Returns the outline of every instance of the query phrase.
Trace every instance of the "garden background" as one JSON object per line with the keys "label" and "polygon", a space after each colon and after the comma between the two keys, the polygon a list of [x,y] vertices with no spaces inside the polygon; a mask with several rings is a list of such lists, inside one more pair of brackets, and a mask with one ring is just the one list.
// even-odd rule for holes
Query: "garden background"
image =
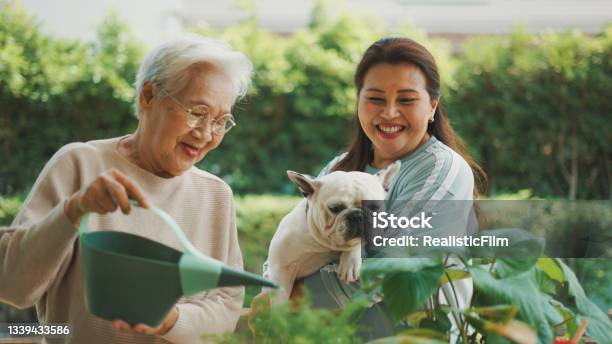
{"label": "garden background", "polygon": [[[355,110],[356,96],[352,83],[354,68],[364,49],[373,41],[389,33],[405,35],[419,41],[433,52],[442,71],[442,99],[451,121],[489,176],[490,188],[486,197],[496,199],[547,199],[612,200],[612,96],[612,25],[595,36],[574,32],[530,34],[519,25],[511,35],[476,37],[465,42],[459,54],[452,54],[449,42],[431,37],[408,24],[391,33],[381,21],[348,12],[330,15],[322,4],[313,10],[310,26],[290,36],[278,36],[261,28],[253,11],[244,20],[221,31],[193,27],[196,32],[225,39],[250,57],[256,69],[250,94],[233,109],[239,125],[225,138],[220,148],[210,153],[199,166],[227,180],[237,197],[238,228],[246,269],[260,273],[270,239],[280,218],[299,200],[294,185],[289,182],[284,171],[289,169],[314,174],[347,145]],[[0,225],[9,225],[43,165],[59,147],[69,142],[113,137],[134,131],[137,122],[133,114],[133,83],[137,67],[147,47],[132,36],[127,25],[111,13],[102,24],[94,42],[55,38],[41,29],[35,18],[13,2],[0,3]],[[568,260],[589,296],[605,312],[612,308],[612,267],[609,260]],[[0,304],[0,321],[30,316]],[[255,290],[249,290],[248,304]]]}

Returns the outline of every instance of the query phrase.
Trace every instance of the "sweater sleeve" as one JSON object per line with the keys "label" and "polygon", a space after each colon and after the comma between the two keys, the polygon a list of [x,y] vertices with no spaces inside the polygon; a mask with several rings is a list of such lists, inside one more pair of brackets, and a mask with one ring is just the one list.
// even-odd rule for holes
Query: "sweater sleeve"
{"label": "sweater sleeve", "polygon": [[46,164],[12,224],[16,229],[2,236],[0,244],[0,300],[20,308],[30,307],[38,301],[54,281],[62,275],[63,268],[70,259],[77,234],[77,230],[64,214],[64,200],[78,189],[75,182],[73,160],[62,149]]}
{"label": "sweater sleeve", "polygon": [[[244,296],[244,287],[224,287],[214,289],[198,294],[193,297],[184,297],[180,299],[177,305],[179,312],[177,321],[171,330],[162,337],[173,343],[200,343],[203,335],[219,334],[234,330],[239,318]],[[235,206],[232,200],[231,211],[231,221],[229,227],[229,243],[225,263],[239,270],[243,270],[243,262],[238,240],[235,218]]]}
{"label": "sweater sleeve", "polygon": [[60,202],[45,218],[31,226],[3,231],[0,240],[0,289],[0,301],[7,303],[19,308],[26,308],[35,304],[45,292],[48,287],[54,280],[61,268],[63,262],[67,260],[72,251],[72,246],[77,234],[76,230],[63,213],[63,202]]}

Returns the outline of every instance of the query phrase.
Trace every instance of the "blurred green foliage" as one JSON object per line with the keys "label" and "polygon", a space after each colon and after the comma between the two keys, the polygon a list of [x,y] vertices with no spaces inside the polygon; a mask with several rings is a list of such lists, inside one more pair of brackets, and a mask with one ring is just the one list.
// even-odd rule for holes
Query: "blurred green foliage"
{"label": "blurred green foliage", "polygon": [[9,226],[17,214],[25,197],[19,196],[5,197],[0,196],[0,226]]}
{"label": "blurred green foliage", "polygon": [[[290,36],[279,36],[262,30],[252,10],[246,20],[220,32],[205,28],[192,28],[196,32],[223,38],[250,57],[256,67],[252,90],[234,109],[239,125],[225,138],[222,146],[208,155],[199,166],[223,177],[237,193],[291,193],[294,189],[283,172],[289,169],[314,174],[347,145],[352,130],[356,96],[352,83],[355,66],[367,46],[384,35],[397,34],[414,38],[432,51],[441,69],[443,98],[451,120],[490,176],[492,192],[498,193],[530,188],[536,195],[588,199],[609,199],[612,182],[611,148],[612,126],[607,118],[612,110],[612,99],[607,95],[612,86],[612,25],[594,38],[574,32],[531,35],[519,28],[510,36],[476,38],[465,43],[460,56],[451,56],[449,42],[430,38],[407,23],[394,32],[387,31],[380,18],[319,2],[313,12],[310,26]],[[51,37],[40,30],[36,21],[11,1],[0,7],[0,143],[0,193],[5,195],[28,190],[47,159],[63,144],[122,135],[133,130],[137,123],[133,115],[133,82],[144,47],[131,38],[127,25],[111,14],[99,28],[97,40],[88,43]]]}
{"label": "blurred green foliage", "polygon": [[[280,221],[302,198],[293,196],[253,195],[248,195],[243,197],[237,197],[236,202],[237,224],[240,247],[243,255],[244,266],[245,270],[260,274],[262,273],[262,267],[265,260],[267,258],[268,248],[273,235]],[[249,305],[253,297],[261,291],[261,287],[246,287],[245,305]]]}
{"label": "blurred green foliage", "polygon": [[284,343],[314,344],[323,343],[350,344],[364,343],[358,335],[358,320],[360,315],[367,307],[367,303],[362,300],[358,300],[350,303],[340,311],[334,311],[326,309],[318,309],[311,307],[310,297],[306,291],[305,297],[296,304],[287,303],[271,306],[262,300],[251,306],[257,309],[248,320],[244,318],[239,323],[235,332],[216,335],[204,336],[209,342],[228,344],[255,343],[267,344]]}
{"label": "blurred green foliage", "polygon": [[[252,15],[244,22],[220,32],[203,28],[193,29],[201,34],[219,37],[229,42],[235,48],[246,53],[255,65],[253,88],[248,98],[237,106],[235,110],[238,126],[225,138],[221,149],[211,152],[201,165],[205,168],[219,174],[239,193],[291,192],[295,189],[286,177],[285,171],[290,169],[301,172],[315,174],[348,144],[355,112],[356,94],[352,81],[354,70],[364,50],[375,40],[388,33],[382,27],[380,19],[364,14],[356,14],[337,8],[329,8],[320,3],[314,10],[310,26],[289,37],[281,37],[265,31],[258,26],[256,17]],[[418,36],[434,49],[439,60],[449,65],[448,43],[430,41],[407,24],[399,33],[411,37]]]}
{"label": "blurred green foliage", "polygon": [[134,129],[137,121],[131,115],[134,92],[132,84],[143,48],[129,37],[129,29],[112,13],[99,28],[97,41],[89,43],[53,38],[41,31],[36,21],[17,5],[10,2],[0,6],[0,105],[0,141],[2,145],[0,152],[0,193],[7,194],[28,190],[45,163],[61,146],[69,142],[116,136]]}
{"label": "blurred green foliage", "polygon": [[612,99],[607,95],[612,87],[612,25],[597,36],[591,37],[575,32],[529,35],[521,27],[508,37],[490,37],[474,39],[467,43],[456,70],[454,87],[450,90],[447,104],[457,127],[489,174],[493,192],[517,190],[528,187],[537,195],[587,199],[611,199],[612,171],[610,144],[612,140],[612,126],[609,119],[612,111]]}
{"label": "blurred green foliage", "polygon": [[245,269],[252,272],[261,273],[262,265],[267,255],[269,244],[276,229],[280,221],[302,198],[293,196],[253,195],[236,198],[237,226],[239,233],[239,238],[242,251],[245,258]]}
{"label": "blurred green foliage", "polygon": [[[310,173],[315,173],[347,144],[354,110],[355,92],[351,85],[354,67],[364,49],[385,32],[373,23],[381,22],[363,15],[349,15],[344,12],[327,16],[324,8],[320,6],[320,14],[310,27],[290,37],[279,37],[258,28],[255,17],[219,33],[197,28],[200,33],[222,37],[250,57],[256,68],[251,93],[233,109],[239,125],[224,139],[221,149],[212,152],[199,166],[223,177],[238,194],[272,192],[289,193],[295,190],[284,174],[289,169]],[[0,166],[0,193],[9,194],[29,188],[45,162],[62,145],[72,141],[81,141],[122,135],[134,129],[136,121],[132,116],[133,82],[138,63],[144,51],[130,36],[124,25],[112,14],[100,28],[97,40],[91,44],[53,38],[43,33],[34,20],[18,7],[14,5],[1,8],[0,55],[10,63],[4,64],[0,81],[0,101],[3,106],[0,123],[1,158],[9,163]],[[439,61],[447,59],[448,44],[431,43],[431,47],[440,52]],[[406,25],[402,34],[413,36],[415,31]]]}

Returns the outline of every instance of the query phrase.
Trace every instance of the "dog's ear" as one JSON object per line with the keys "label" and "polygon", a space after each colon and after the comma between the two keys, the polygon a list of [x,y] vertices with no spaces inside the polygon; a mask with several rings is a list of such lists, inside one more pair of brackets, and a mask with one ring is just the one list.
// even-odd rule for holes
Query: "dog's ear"
{"label": "dog's ear", "polygon": [[392,181],[394,177],[397,173],[399,170],[401,166],[401,162],[402,161],[398,160],[389,165],[383,170],[376,173],[376,175],[379,179],[382,184],[385,191],[388,191]]}
{"label": "dog's ear", "polygon": [[302,174],[292,171],[287,171],[287,174],[290,180],[297,185],[304,197],[309,197],[320,187],[320,182],[317,181],[312,177],[308,175]]}

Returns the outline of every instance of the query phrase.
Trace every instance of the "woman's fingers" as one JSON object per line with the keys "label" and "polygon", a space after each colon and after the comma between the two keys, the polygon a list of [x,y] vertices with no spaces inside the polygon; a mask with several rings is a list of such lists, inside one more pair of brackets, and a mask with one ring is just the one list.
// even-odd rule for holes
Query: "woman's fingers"
{"label": "woman's fingers", "polygon": [[139,333],[146,334],[156,334],[158,330],[149,326],[145,324],[139,323],[132,327],[132,330]]}
{"label": "woman's fingers", "polygon": [[131,328],[129,324],[122,320],[116,319],[112,321],[112,326],[117,329],[129,332],[131,332]]}
{"label": "woman's fingers", "polygon": [[124,214],[129,214],[131,210],[130,198],[136,199],[141,207],[148,208],[149,204],[139,187],[127,177],[115,169],[111,169],[94,180],[85,191],[81,198],[82,207],[88,211],[104,214],[114,212],[119,206]]}
{"label": "woman's fingers", "polygon": [[110,178],[105,178],[104,180],[106,189],[115,207],[112,211],[116,210],[116,207],[119,206],[124,214],[129,214],[131,210],[127,192],[125,187],[121,184],[115,180]]}
{"label": "woman's fingers", "polygon": [[128,178],[119,172],[120,171],[115,170],[115,177],[118,182],[123,186],[125,191],[127,192],[127,196],[136,200],[141,207],[145,208],[149,208],[149,204],[144,195],[138,186]]}
{"label": "woman's fingers", "polygon": [[111,321],[112,326],[117,329],[130,333],[135,333],[133,332],[144,334],[156,334],[160,331],[158,328],[154,328],[142,323],[137,324],[133,326],[130,325],[124,321],[119,319],[116,319]]}

